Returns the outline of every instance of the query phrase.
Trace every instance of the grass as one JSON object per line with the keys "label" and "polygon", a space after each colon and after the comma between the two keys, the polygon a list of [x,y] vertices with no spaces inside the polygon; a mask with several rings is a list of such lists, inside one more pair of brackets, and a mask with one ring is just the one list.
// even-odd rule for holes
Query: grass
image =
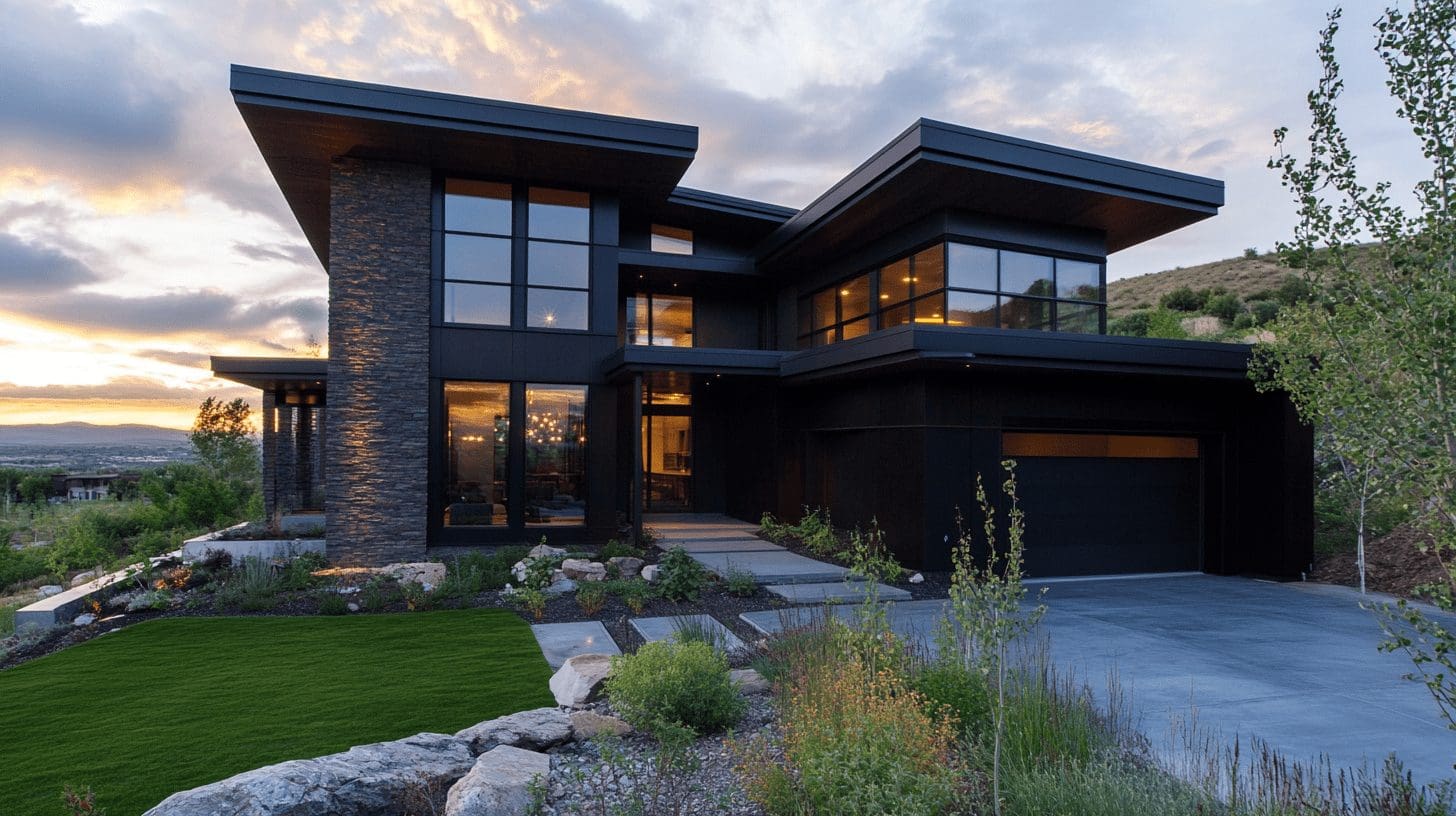
{"label": "grass", "polygon": [[61,813],[62,785],[91,786],[110,816],[137,815],[170,794],[267,764],[345,750],[352,745],[400,738],[423,731],[452,732],[495,716],[553,703],[546,683],[550,673],[528,626],[512,613],[500,610],[454,610],[422,613],[341,617],[174,618],[142,623],[0,673],[0,812],[41,816]]}

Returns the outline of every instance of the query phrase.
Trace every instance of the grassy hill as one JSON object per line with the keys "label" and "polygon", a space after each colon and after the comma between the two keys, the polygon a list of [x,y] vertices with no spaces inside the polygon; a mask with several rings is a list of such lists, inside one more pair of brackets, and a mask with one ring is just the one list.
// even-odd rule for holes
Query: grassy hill
{"label": "grassy hill", "polygon": [[1276,254],[1268,253],[1251,258],[1239,257],[1117,280],[1108,282],[1108,316],[1110,320],[1125,316],[1136,310],[1157,308],[1164,296],[1181,287],[1197,290],[1222,288],[1246,301],[1257,295],[1278,289],[1287,276],[1295,273],[1279,264]]}

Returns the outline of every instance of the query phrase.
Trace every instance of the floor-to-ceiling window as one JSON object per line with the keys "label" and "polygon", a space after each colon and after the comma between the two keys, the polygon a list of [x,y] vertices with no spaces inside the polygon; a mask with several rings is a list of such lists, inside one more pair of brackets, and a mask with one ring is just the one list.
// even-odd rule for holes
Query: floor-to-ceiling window
{"label": "floor-to-ceiling window", "polygon": [[447,382],[444,387],[446,473],[443,524],[448,527],[507,525],[510,433],[509,385],[505,383],[471,382]]}
{"label": "floor-to-ceiling window", "polygon": [[525,445],[525,520],[527,525],[580,525],[585,523],[586,425],[586,387],[574,385],[527,384],[526,390],[524,427]]}

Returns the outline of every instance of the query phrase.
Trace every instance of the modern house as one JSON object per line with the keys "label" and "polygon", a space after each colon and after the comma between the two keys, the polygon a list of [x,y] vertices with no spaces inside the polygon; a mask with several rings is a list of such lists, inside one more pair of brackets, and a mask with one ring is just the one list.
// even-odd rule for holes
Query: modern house
{"label": "modern house", "polygon": [[756,521],[764,511],[795,519],[803,506],[826,506],[842,526],[878,523],[902,560],[926,568],[946,568],[958,510],[972,510],[977,473],[996,491],[1002,458],[1015,458],[1033,575],[1197,570],[1296,577],[1312,557],[1312,440],[1283,396],[1258,394],[1247,380],[1248,346],[1105,336],[1107,256],[1217,214],[1225,195],[1220,181],[921,119],[801,211],[677,186],[697,151],[695,127],[234,66],[231,89],[240,112],[329,279],[329,360],[213,358],[217,375],[263,389],[266,501],[273,512],[326,505],[328,553],[337,562],[377,563],[506,542],[603,540],[660,512],[715,512]]}

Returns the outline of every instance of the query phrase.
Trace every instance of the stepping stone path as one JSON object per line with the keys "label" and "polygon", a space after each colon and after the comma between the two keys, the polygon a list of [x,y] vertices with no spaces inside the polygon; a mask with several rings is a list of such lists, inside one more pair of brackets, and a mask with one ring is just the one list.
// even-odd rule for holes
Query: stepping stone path
{"label": "stepping stone path", "polygon": [[702,630],[714,633],[712,637],[723,650],[730,653],[743,650],[746,646],[731,630],[714,618],[705,614],[692,615],[640,618],[630,619],[630,625],[647,642],[666,640],[675,636],[678,630],[684,626],[695,626]]}
{"label": "stepping stone path", "polygon": [[550,668],[557,670],[571,657],[582,654],[601,654],[616,655],[622,653],[601,622],[597,621],[531,625],[531,629],[539,644]]}
{"label": "stepping stone path", "polygon": [[[946,612],[946,600],[913,600],[896,603],[888,609],[888,624],[895,633],[909,642],[923,645],[933,649],[936,627]],[[859,607],[856,603],[823,607],[798,607],[742,613],[739,618],[766,636],[776,634],[784,629],[808,625],[814,621],[816,616],[831,614],[844,621],[853,621]]]}
{"label": "stepping stone path", "polygon": [[[864,602],[866,592],[862,583],[844,582],[824,583],[801,583],[766,586],[767,591],[794,603],[808,604],[830,602]],[[882,601],[909,601],[912,595],[906,590],[885,585],[878,585],[878,598]]]}

